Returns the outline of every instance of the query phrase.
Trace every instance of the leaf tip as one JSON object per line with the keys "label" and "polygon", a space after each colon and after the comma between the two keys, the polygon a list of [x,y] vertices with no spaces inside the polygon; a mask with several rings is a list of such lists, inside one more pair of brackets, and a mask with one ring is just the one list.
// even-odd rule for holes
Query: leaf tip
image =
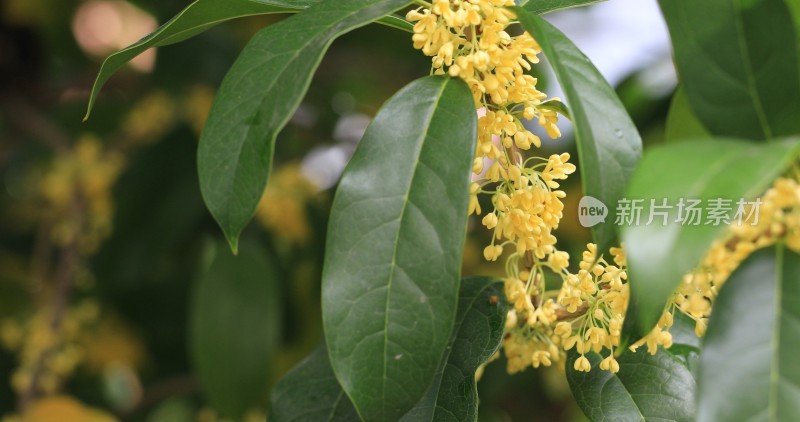
{"label": "leaf tip", "polygon": [[239,237],[238,233],[227,233],[226,231],[225,236],[230,248],[233,255],[238,255]]}
{"label": "leaf tip", "polygon": [[93,110],[94,105],[95,101],[95,95],[94,88],[92,92],[90,95],[89,102],[87,106],[86,112],[83,118],[82,119],[82,123],[86,123],[88,121]]}
{"label": "leaf tip", "polygon": [[[637,316],[629,309],[624,318],[623,321],[620,337],[615,356],[619,356],[622,353],[635,341],[634,338],[640,338],[643,336],[636,336],[640,328],[636,326],[638,322],[633,319]],[[634,306],[633,303],[629,303],[629,307]]]}

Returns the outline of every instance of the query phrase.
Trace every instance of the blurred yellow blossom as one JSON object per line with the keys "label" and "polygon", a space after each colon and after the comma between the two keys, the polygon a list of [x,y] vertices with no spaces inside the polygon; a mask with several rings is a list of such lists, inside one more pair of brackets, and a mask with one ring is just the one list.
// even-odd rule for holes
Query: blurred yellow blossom
{"label": "blurred yellow blossom", "polygon": [[59,154],[55,159],[41,181],[40,193],[45,204],[44,210],[46,219],[53,221],[52,238],[55,244],[62,246],[77,242],[82,252],[91,253],[111,232],[113,210],[111,189],[116,181],[124,165],[124,160],[120,154],[104,149],[100,139],[92,135],[85,135],[78,139],[73,149]]}
{"label": "blurred yellow blossom", "polygon": [[166,92],[160,91],[154,91],[149,93],[135,103],[126,117],[122,124],[122,131],[129,143],[140,143],[145,144],[154,142],[161,138],[172,126],[175,120],[177,107],[174,101]]}
{"label": "blurred yellow blossom", "polygon": [[20,415],[3,418],[3,422],[112,422],[118,421],[115,417],[101,410],[86,406],[72,397],[64,396],[49,396],[41,399],[33,403]]}
{"label": "blurred yellow blossom", "polygon": [[17,354],[18,364],[11,376],[11,387],[19,393],[34,391],[50,394],[56,393],[64,379],[69,377],[81,362],[84,356],[83,348],[78,341],[79,334],[88,327],[96,323],[98,317],[97,304],[92,300],[88,299],[63,311],[63,315],[55,315],[58,311],[48,306],[39,307],[36,312],[22,323],[7,319],[0,324],[2,347]]}
{"label": "blurred yellow blossom", "polygon": [[184,98],[183,103],[183,110],[184,118],[198,137],[204,126],[214,98],[214,90],[210,87],[206,85],[196,85],[189,89]]}
{"label": "blurred yellow blossom", "polygon": [[259,223],[278,237],[295,244],[305,244],[312,235],[306,208],[313,197],[317,194],[318,189],[303,175],[299,163],[290,163],[276,170],[270,179],[256,211],[256,218]]}
{"label": "blurred yellow blossom", "polygon": [[137,334],[126,324],[116,316],[106,316],[96,324],[81,331],[79,343],[83,351],[83,357],[82,364],[89,370],[97,374],[114,365],[122,365],[132,368],[141,368],[145,361],[146,355],[144,344]]}

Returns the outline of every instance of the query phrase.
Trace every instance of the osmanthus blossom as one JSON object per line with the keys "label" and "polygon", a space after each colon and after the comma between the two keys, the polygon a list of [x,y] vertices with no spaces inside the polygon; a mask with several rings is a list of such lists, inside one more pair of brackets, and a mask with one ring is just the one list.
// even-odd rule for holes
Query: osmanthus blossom
{"label": "osmanthus blossom", "polygon": [[[552,139],[560,137],[557,112],[542,106],[548,95],[537,89],[537,79],[526,73],[539,61],[540,47],[527,31],[512,37],[508,29],[515,19],[513,0],[432,0],[407,13],[407,19],[414,24],[413,46],[432,58],[431,74],[462,78],[470,88],[479,113],[477,146],[473,168],[474,177],[470,189],[469,214],[482,215],[478,195],[491,195],[492,210],[483,215],[481,223],[493,233],[491,243],[484,248],[484,258],[493,262],[506,255],[505,294],[511,307],[507,316],[503,346],[509,374],[531,367],[565,365],[567,351],[575,348],[580,355],[574,362],[574,370],[590,372],[591,365],[585,354],[593,351],[604,355],[598,366],[613,373],[620,371],[614,352],[619,345],[622,325],[629,298],[629,288],[624,247],[610,248],[611,262],[607,261],[594,244],[588,244],[575,273],[569,271],[570,256],[557,249],[554,233],[563,215],[565,191],[559,190],[560,182],[576,171],[568,153],[554,154],[549,157],[525,156],[522,152],[541,147],[541,139],[523,125],[522,120],[535,120]],[[699,267],[686,275],[653,331],[632,345],[632,351],[643,345],[654,355],[660,346],[670,347],[673,339],[669,332],[675,312],[683,312],[696,321],[696,334],[703,335],[713,301],[720,287],[735,268],[755,250],[775,243],[779,238],[785,238],[789,247],[800,251],[800,186],[794,178],[778,179],[762,199],[761,218],[757,224],[732,225],[726,235],[715,243]],[[563,278],[560,289],[547,290],[544,274],[546,268]]]}

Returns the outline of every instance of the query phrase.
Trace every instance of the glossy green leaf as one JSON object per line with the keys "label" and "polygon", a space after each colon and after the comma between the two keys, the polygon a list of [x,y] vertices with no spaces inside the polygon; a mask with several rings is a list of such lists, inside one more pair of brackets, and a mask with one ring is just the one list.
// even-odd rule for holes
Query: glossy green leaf
{"label": "glossy green leaf", "polygon": [[695,333],[695,321],[686,315],[680,312],[675,312],[673,324],[669,331],[672,336],[672,346],[666,350],[671,354],[677,357],[689,368],[693,375],[696,373],[699,365],[701,346],[701,340]]}
{"label": "glossy green leaf", "polygon": [[605,1],[606,0],[516,0],[517,5],[522,7],[529,12],[539,15],[555,11],[578,7],[581,7]]}
{"label": "glossy green leaf", "polygon": [[662,349],[653,356],[643,349],[635,353],[627,352],[617,358],[621,370],[615,374],[602,370],[598,366],[603,357],[593,351],[585,355],[592,365],[591,372],[574,371],[574,362],[580,356],[573,348],[568,355],[566,366],[568,383],[579,406],[592,422],[643,421],[662,421],[695,422],[695,406],[696,384],[690,371],[679,358]]}
{"label": "glossy green leaf", "polygon": [[275,386],[271,397],[270,416],[269,420],[277,422],[349,422],[359,420],[358,416],[351,402],[340,386],[331,367],[325,345],[323,344],[309,356],[284,376]]}
{"label": "glossy green leaf", "polygon": [[[715,224],[702,209],[711,207],[708,201],[714,199],[730,200],[728,216],[734,215],[739,199],[751,199],[761,194],[789,165],[798,154],[797,139],[761,145],[731,140],[688,141],[652,149],[645,156],[630,183],[627,193],[628,200],[642,200],[637,206],[640,216],[639,223],[628,221],[621,228],[623,242],[626,248],[631,297],[622,332],[622,347],[646,335],[657,322],[667,301],[683,276],[698,264],[713,241],[724,228],[726,224]],[[689,200],[701,200],[696,208],[701,210],[699,225],[677,222],[680,199],[687,205]],[[665,204],[670,208],[652,209],[653,201],[657,207]],[[647,224],[653,210],[657,212],[651,222]],[[634,216],[634,212],[628,212],[626,217]],[[667,212],[666,218],[657,213]]]}
{"label": "glossy green leaf", "polygon": [[458,311],[452,337],[440,367],[426,393],[413,409],[402,418],[402,422],[446,421],[461,422],[477,420],[478,398],[475,374],[479,366],[484,363],[498,350],[503,335],[507,309],[502,284],[488,277],[475,277],[462,280],[459,298]]}
{"label": "glossy green leaf", "polygon": [[276,136],[288,121],[300,103],[308,87],[312,76],[327,49],[336,37],[369,23],[406,5],[409,0],[324,0],[311,6],[305,11],[264,29],[257,33],[244,49],[226,76],[217,94],[201,137],[198,152],[198,166],[201,190],[207,206],[222,229],[235,252],[239,234],[251,219],[264,190],[271,168]]}
{"label": "glossy green leaf", "polygon": [[225,416],[237,420],[247,410],[266,401],[271,360],[280,342],[280,319],[282,314],[278,278],[266,251],[252,244],[238,256],[234,256],[220,243],[213,253],[213,259],[195,287],[190,318],[190,346],[193,363],[205,394],[212,406]]}
{"label": "glossy green leaf", "polygon": [[106,82],[114,73],[131,60],[149,48],[170,45],[190,38],[222,22],[240,17],[264,14],[298,12],[317,0],[299,0],[293,1],[271,0],[196,0],[175,16],[156,30],[139,41],[109,56],[103,63],[94,84],[89,100],[86,116],[84,120],[88,119],[100,91]]}
{"label": "glossy green leaf", "polygon": [[786,5],[790,9],[795,25],[795,29],[800,28],[800,1],[796,0],[785,0]]}
{"label": "glossy green leaf", "polygon": [[[135,43],[111,55],[103,62],[93,86],[84,120],[88,119],[99,93],[103,86],[114,73],[131,60],[148,49],[177,43],[197,35],[216,25],[229,20],[249,16],[280,13],[297,13],[320,0],[196,0],[158,29]],[[397,16],[389,15],[382,18],[378,21],[385,25],[411,32],[413,27],[410,23]]]}
{"label": "glossy green leaf", "polygon": [[704,342],[698,381],[698,421],[800,421],[800,361],[797,357],[800,346],[800,256],[781,245],[757,252],[743,263],[723,286],[715,302]]}
{"label": "glossy green leaf", "polygon": [[[409,422],[453,420],[458,421],[475,420],[477,413],[477,396],[475,373],[478,367],[492,356],[500,345],[507,310],[501,284],[488,277],[465,278],[461,284],[455,328],[446,352],[433,381],[424,396],[414,408],[400,420]],[[271,420],[282,422],[352,421],[359,418],[352,403],[342,390],[331,368],[326,349],[322,346],[290,372],[275,387],[271,402]]]}
{"label": "glossy green leaf", "polygon": [[572,116],[567,106],[562,102],[558,100],[553,99],[542,102],[539,106],[541,108],[547,109],[555,111],[565,117],[569,120],[572,120]]}
{"label": "glossy green leaf", "polygon": [[709,0],[700,2],[693,0],[659,0],[660,5],[670,31],[679,75],[689,101],[700,121],[713,135],[762,140],[800,133],[800,80],[798,76],[798,54],[791,16],[783,0]]}
{"label": "glossy green leaf", "polygon": [[696,117],[689,103],[684,90],[680,86],[676,91],[672,99],[668,113],[665,132],[665,142],[670,143],[682,141],[687,139],[698,140],[709,139],[711,136],[708,131]]}
{"label": "glossy green leaf", "polygon": [[[800,0],[785,0],[788,7],[792,15],[794,24],[795,36],[795,45],[796,53],[798,61],[798,69],[800,70],[800,5]],[[800,71],[799,71],[797,76],[800,81]]]}
{"label": "glossy green leaf", "polygon": [[409,22],[402,17],[395,15],[387,15],[376,21],[376,22],[385,26],[405,31],[406,32],[413,33],[413,24]]}
{"label": "glossy green leaf", "polygon": [[415,405],[430,384],[446,349],[456,314],[462,252],[466,228],[470,176],[476,138],[477,118],[470,90],[462,80],[443,77],[426,77],[404,87],[384,105],[367,130],[343,176],[332,207],[327,239],[322,291],[324,328],[331,362],[338,379],[363,418],[370,421],[396,420]]}
{"label": "glossy green leaf", "polygon": [[[790,11],[792,15],[795,26],[795,31],[797,36],[800,37],[800,31],[797,30],[800,29],[800,0],[785,0],[785,2]],[[797,46],[800,47],[800,45]]]}
{"label": "glossy green leaf", "polygon": [[610,206],[609,212],[605,223],[598,224],[591,228],[594,241],[602,251],[613,244],[616,235],[615,227],[609,221],[614,222],[616,209],[609,204],[616,204],[617,200],[623,197],[625,187],[641,155],[642,147],[640,135],[614,90],[585,56],[564,34],[547,22],[518,7],[516,11],[521,24],[540,44],[561,85],[572,114],[579,156],[581,176],[585,195],[591,196]]}

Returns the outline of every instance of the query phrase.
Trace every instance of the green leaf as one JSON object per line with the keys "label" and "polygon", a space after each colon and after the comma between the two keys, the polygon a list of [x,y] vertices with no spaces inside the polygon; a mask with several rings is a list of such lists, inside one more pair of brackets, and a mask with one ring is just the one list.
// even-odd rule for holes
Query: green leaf
{"label": "green leaf", "polygon": [[198,152],[198,166],[201,190],[207,206],[222,229],[235,252],[239,234],[251,219],[264,190],[271,168],[276,136],[293,114],[307,90],[312,76],[326,51],[335,38],[405,6],[409,0],[325,0],[311,6],[305,11],[264,29],[257,33],[244,49],[226,76],[217,94],[201,137]]}
{"label": "green leaf", "polygon": [[328,231],[322,290],[324,328],[332,365],[339,381],[365,421],[396,420],[415,405],[430,384],[446,349],[456,314],[462,254],[466,228],[470,175],[476,140],[477,118],[471,93],[464,81],[442,77],[426,77],[404,87],[384,105],[367,130],[344,174],[333,203]]}
{"label": "green leaf", "polygon": [[672,38],[677,68],[688,99],[700,121],[715,135],[762,140],[800,133],[800,80],[798,76],[798,54],[791,16],[783,0],[709,0],[700,2],[693,0],[659,0]]}
{"label": "green leaf", "polygon": [[613,224],[616,210],[613,206],[624,194],[625,187],[641,155],[642,148],[641,137],[614,90],[580,50],[560,31],[544,20],[518,7],[516,11],[521,24],[540,44],[562,87],[572,114],[579,156],[581,176],[585,195],[592,196],[609,206],[609,212],[605,223],[592,226],[593,239],[601,251],[612,245],[616,236]]}
{"label": "green leaf", "polygon": [[567,106],[563,102],[554,99],[550,99],[541,103],[539,106],[541,108],[548,109],[556,112],[562,115],[571,121],[572,120],[572,116]]}
{"label": "green leaf", "polygon": [[507,309],[502,284],[488,277],[475,277],[462,280],[456,321],[451,340],[440,367],[426,393],[413,409],[402,418],[401,422],[444,421],[464,422],[477,420],[478,397],[475,373],[479,366],[484,363],[498,350],[503,335]]}
{"label": "green leaf", "polygon": [[378,23],[388,27],[398,29],[406,32],[413,33],[413,29],[414,25],[406,20],[402,17],[395,15],[387,15],[376,21]]}
{"label": "green leaf", "polygon": [[688,139],[698,140],[703,139],[707,139],[712,136],[708,131],[696,117],[689,103],[684,89],[680,86],[676,91],[672,99],[670,107],[668,112],[665,133],[665,142],[669,143],[682,141]]}
{"label": "green leaf", "polygon": [[284,376],[275,386],[272,393],[269,420],[277,422],[347,422],[359,420],[358,416],[351,402],[340,386],[331,367],[325,345],[323,344],[309,356]]}
{"label": "green leaf", "polygon": [[[761,194],[789,165],[798,153],[797,139],[767,144],[754,144],[742,141],[726,140],[689,141],[655,148],[646,154],[630,183],[627,193],[627,199],[641,199],[641,218],[638,224],[626,224],[621,227],[623,243],[626,249],[630,287],[630,300],[623,328],[620,349],[647,334],[657,322],[665,305],[684,275],[698,264],[715,238],[724,230],[726,224],[706,224],[708,220],[704,211],[699,225],[676,223],[679,200],[702,200],[697,208],[704,209],[710,200],[718,198],[731,200],[729,216],[737,209],[736,202],[740,199],[751,199]],[[659,207],[665,201],[670,208],[664,225],[664,218],[656,215],[651,224],[646,224],[651,214],[651,200]]]}
{"label": "green leaf", "polygon": [[[460,421],[475,420],[477,413],[477,397],[475,374],[478,367],[492,356],[499,347],[503,332],[507,308],[502,289],[502,284],[485,277],[475,277],[462,280],[455,328],[446,352],[433,381],[422,399],[401,421],[453,420]],[[291,371],[275,386],[271,402],[271,420],[282,422],[352,421],[358,419],[355,409],[337,381],[331,367],[324,344]]]}
{"label": "green leaf", "polygon": [[593,351],[585,355],[592,365],[591,372],[574,371],[574,362],[580,356],[574,349],[569,352],[566,367],[568,383],[579,406],[592,422],[643,421],[668,421],[693,422],[695,413],[695,399],[696,383],[690,371],[680,359],[660,348],[654,356],[643,350],[634,353],[628,351],[617,359],[621,370],[615,374],[602,370],[598,366],[603,357]]}
{"label": "green leaf", "polygon": [[783,246],[779,245],[758,252],[743,263],[723,286],[715,302],[704,341],[699,374],[698,407],[698,421],[800,421],[800,362],[797,358],[797,352],[800,347],[800,256]]}
{"label": "green leaf", "polygon": [[[296,13],[321,0],[228,0],[224,1],[214,0],[196,0],[175,16],[152,33],[133,44],[109,56],[102,64],[92,89],[84,121],[88,119],[101,89],[111,76],[129,61],[148,49],[177,43],[197,35],[216,25],[229,20],[249,16],[282,13]],[[378,20],[382,24],[409,32],[413,32],[413,25],[398,16],[389,15]]]}
{"label": "green leaf", "polygon": [[212,406],[225,416],[238,420],[245,411],[262,403],[267,397],[270,363],[280,341],[280,318],[282,313],[277,276],[267,253],[255,245],[251,245],[237,257],[232,255],[221,243],[216,249],[209,267],[201,277],[194,291],[190,319],[190,346],[194,365],[204,391]]}
{"label": "green leaf", "polygon": [[[794,24],[795,36],[795,45],[796,53],[798,61],[798,69],[800,69],[800,0],[786,0],[786,3],[792,15],[793,20]],[[800,81],[800,70],[797,76]]]}
{"label": "green leaf", "polygon": [[149,48],[170,45],[190,38],[222,22],[241,17],[263,14],[296,12],[302,10],[310,4],[319,0],[299,0],[290,2],[275,0],[196,0],[175,16],[156,30],[139,41],[109,56],[103,63],[93,86],[84,120],[88,119],[99,93],[103,86],[114,73],[131,60]]}
{"label": "green leaf", "polygon": [[[800,0],[784,0],[791,13],[794,21],[796,30],[800,27]],[[800,37],[800,32],[796,31],[799,35]]]}
{"label": "green leaf", "polygon": [[517,5],[522,7],[529,12],[539,15],[555,11],[578,7],[582,7],[602,2],[606,0],[516,0]]}
{"label": "green leaf", "polygon": [[[695,334],[695,321],[691,318],[681,312],[676,310],[673,320],[673,324],[669,331],[672,336],[673,345],[677,345],[692,348],[699,351],[701,347],[701,338]],[[667,350],[672,351],[672,346]]]}
{"label": "green leaf", "polygon": [[694,376],[698,368],[701,348],[701,340],[695,333],[695,321],[683,313],[676,311],[674,317],[673,326],[668,330],[672,336],[672,346],[666,350],[671,354],[679,358],[690,370]]}

